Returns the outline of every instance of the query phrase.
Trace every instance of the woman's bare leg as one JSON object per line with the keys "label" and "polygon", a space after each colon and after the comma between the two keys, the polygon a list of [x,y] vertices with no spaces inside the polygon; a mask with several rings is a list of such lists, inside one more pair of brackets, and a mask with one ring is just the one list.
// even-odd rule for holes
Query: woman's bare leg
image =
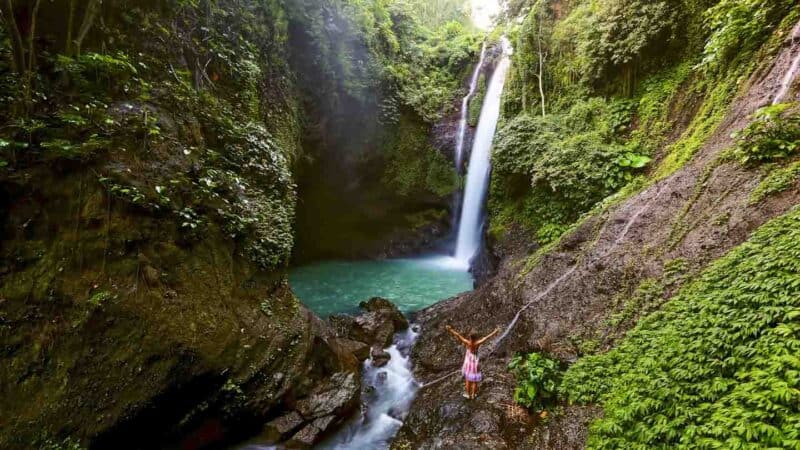
{"label": "woman's bare leg", "polygon": [[473,381],[472,386],[471,398],[475,398],[477,396],[478,390],[478,385],[480,385],[476,382],[474,382]]}
{"label": "woman's bare leg", "polygon": [[465,392],[468,397],[470,396],[471,385],[470,381],[469,381],[465,379]]}

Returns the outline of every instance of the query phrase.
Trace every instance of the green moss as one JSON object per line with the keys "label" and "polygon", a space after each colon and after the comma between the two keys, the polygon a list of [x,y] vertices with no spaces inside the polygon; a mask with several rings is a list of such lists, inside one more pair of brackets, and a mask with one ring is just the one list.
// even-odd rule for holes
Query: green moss
{"label": "green moss", "polygon": [[109,301],[113,299],[114,295],[107,291],[98,291],[89,298],[88,303],[93,307],[98,307]]}
{"label": "green moss", "polygon": [[736,144],[730,153],[730,157],[735,158],[745,165],[751,166],[761,163],[778,161],[790,157],[800,149],[800,114],[791,109],[792,104],[782,103],[761,108],[754,113],[752,122],[735,134]]}
{"label": "green moss", "polygon": [[716,262],[693,282],[681,289],[662,310],[647,317],[613,350],[605,354],[582,359],[567,372],[561,392],[572,401],[601,403],[605,410],[604,417],[591,426],[588,448],[628,448],[639,446],[734,448],[753,446],[791,448],[800,444],[800,416],[796,407],[800,396],[800,358],[800,323],[796,320],[800,311],[800,269],[797,256],[800,252],[800,210],[793,211],[761,227],[747,242]]}
{"label": "green moss", "polygon": [[385,171],[383,177],[383,183],[400,196],[413,197],[419,195],[431,195],[442,197],[452,194],[458,186],[458,178],[452,165],[442,154],[432,147],[429,141],[429,126],[423,122],[406,115],[401,118],[391,139],[386,145],[384,157],[385,161]]}
{"label": "green moss", "polygon": [[800,181],[800,161],[795,161],[787,166],[780,168],[773,168],[768,174],[751,193],[749,200],[750,204],[755,204],[774,194],[782,192],[788,189]]}
{"label": "green moss", "polygon": [[477,126],[481,111],[485,95],[486,95],[487,83],[486,76],[482,73],[479,78],[476,91],[469,103],[468,108],[468,123],[472,128]]}
{"label": "green moss", "polygon": [[692,158],[719,126],[725,114],[739,87],[738,82],[742,79],[735,74],[718,82],[714,82],[704,97],[703,103],[687,129],[678,140],[667,148],[667,153],[654,174],[655,179],[664,179],[676,171]]}

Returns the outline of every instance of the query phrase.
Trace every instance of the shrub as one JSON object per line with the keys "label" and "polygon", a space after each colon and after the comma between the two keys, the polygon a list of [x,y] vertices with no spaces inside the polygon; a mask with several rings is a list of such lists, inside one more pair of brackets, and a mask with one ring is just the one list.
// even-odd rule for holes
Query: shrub
{"label": "shrub", "polygon": [[795,4],[795,0],[722,0],[705,12],[706,25],[711,33],[704,48],[702,65],[708,68],[722,67],[737,58],[746,59],[766,40],[775,26],[789,9]]}
{"label": "shrub", "polygon": [[751,165],[783,159],[796,152],[800,146],[800,115],[791,112],[787,113],[790,104],[780,104],[762,108],[756,111],[754,119],[747,127],[735,134],[736,144],[733,154],[742,164]]}
{"label": "shrub", "polygon": [[763,179],[750,195],[750,203],[753,204],[757,203],[769,196],[786,190],[799,181],[800,181],[800,161],[797,161],[784,168],[775,169]]}
{"label": "shrub", "polygon": [[508,368],[518,381],[514,393],[514,399],[516,403],[531,409],[542,409],[553,403],[556,399],[558,390],[561,380],[562,373],[559,362],[535,352],[526,355],[520,354],[515,355],[510,362]]}

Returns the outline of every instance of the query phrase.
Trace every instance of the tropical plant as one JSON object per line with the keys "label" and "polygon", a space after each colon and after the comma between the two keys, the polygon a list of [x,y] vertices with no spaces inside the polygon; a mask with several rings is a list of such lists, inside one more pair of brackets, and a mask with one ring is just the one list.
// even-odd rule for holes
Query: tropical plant
{"label": "tropical plant", "polygon": [[759,109],[754,115],[754,119],[747,127],[735,134],[736,144],[733,154],[742,164],[748,165],[779,160],[787,157],[800,149],[800,115],[790,109],[792,105],[788,104],[778,104]]}
{"label": "tropical plant", "polygon": [[558,390],[561,380],[562,372],[558,361],[547,357],[539,353],[534,352],[526,354],[517,354],[511,360],[508,367],[517,380],[517,386],[514,391],[514,398],[515,402],[527,408],[537,410],[545,408],[553,403],[556,399]]}

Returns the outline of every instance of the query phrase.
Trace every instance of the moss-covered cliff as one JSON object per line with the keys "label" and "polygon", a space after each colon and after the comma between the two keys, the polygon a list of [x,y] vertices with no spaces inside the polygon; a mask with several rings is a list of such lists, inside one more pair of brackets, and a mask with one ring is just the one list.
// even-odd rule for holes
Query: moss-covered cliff
{"label": "moss-covered cliff", "polygon": [[456,179],[447,157],[431,145],[431,125],[445,116],[479,44],[451,4],[441,12],[440,31],[419,24],[418,10],[399,2],[332,0],[279,1],[185,0],[125,2],[115,0],[9,1],[0,4],[0,117],[0,287],[0,446],[16,448],[64,443],[106,448],[181,445],[188,448],[226,439],[296,406],[317,385],[335,384],[344,400],[324,417],[303,414],[301,422],[322,433],[343,418],[357,404],[359,363],[320,321],[299,304],[287,285],[285,271],[293,252],[302,258],[381,253],[389,239],[442,223]]}

